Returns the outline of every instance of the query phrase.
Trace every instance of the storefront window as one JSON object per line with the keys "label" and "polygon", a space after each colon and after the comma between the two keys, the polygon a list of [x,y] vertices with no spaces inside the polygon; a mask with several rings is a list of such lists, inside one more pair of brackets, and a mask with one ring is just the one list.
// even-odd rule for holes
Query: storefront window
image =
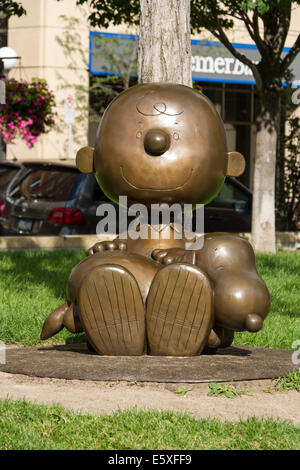
{"label": "storefront window", "polygon": [[226,89],[225,98],[225,121],[229,121],[242,122],[246,121],[249,122],[251,121],[251,97],[250,93],[227,91]]}
{"label": "storefront window", "polygon": [[228,151],[237,151],[243,154],[246,160],[246,169],[243,175],[238,178],[245,186],[251,188],[251,170],[252,160],[251,156],[255,147],[255,141],[252,136],[255,134],[251,131],[255,125],[255,113],[254,104],[255,100],[254,89],[255,88],[251,85],[219,83],[199,82],[194,86],[202,89],[203,93],[213,102],[224,122],[227,137]]}
{"label": "storefront window", "polygon": [[222,91],[220,90],[210,89],[206,89],[204,92],[205,95],[212,101],[221,117],[222,117]]}
{"label": "storefront window", "polygon": [[240,90],[244,92],[250,89],[250,86],[244,84],[234,83],[226,83],[226,88],[228,91],[231,90]]}

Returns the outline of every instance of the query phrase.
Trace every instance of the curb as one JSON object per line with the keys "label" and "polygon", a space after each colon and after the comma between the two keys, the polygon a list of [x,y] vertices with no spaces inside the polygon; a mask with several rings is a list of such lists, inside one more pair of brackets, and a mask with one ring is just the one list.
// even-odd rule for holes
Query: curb
{"label": "curb", "polygon": [[111,240],[115,238],[115,235],[105,235],[101,236],[93,235],[68,235],[64,236],[16,236],[6,237],[4,236],[0,237],[0,251],[21,250],[60,250],[58,249],[67,250],[86,250],[99,241]]}
{"label": "curb", "polygon": [[[0,236],[0,251],[19,250],[69,250],[86,250],[99,241],[106,241],[113,240],[117,236],[113,234],[93,235],[88,234],[86,235],[75,235],[53,236]],[[276,243],[282,250],[298,251],[300,250],[300,232],[276,232]],[[239,236],[246,239],[251,243],[251,233],[230,233],[233,235]]]}

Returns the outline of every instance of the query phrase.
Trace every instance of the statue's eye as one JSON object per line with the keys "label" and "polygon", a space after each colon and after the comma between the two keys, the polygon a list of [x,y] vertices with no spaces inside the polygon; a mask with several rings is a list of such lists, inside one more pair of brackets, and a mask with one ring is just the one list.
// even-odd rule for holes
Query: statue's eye
{"label": "statue's eye", "polygon": [[140,131],[139,130],[136,134],[136,138],[138,138],[138,139],[142,137],[142,132]]}
{"label": "statue's eye", "polygon": [[173,136],[174,140],[178,140],[179,138],[179,134],[175,132],[174,131]]}

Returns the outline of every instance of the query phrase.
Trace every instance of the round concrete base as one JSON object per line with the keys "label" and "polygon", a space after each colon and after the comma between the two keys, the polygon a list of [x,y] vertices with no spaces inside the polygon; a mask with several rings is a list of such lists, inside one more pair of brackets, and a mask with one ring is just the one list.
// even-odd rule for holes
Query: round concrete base
{"label": "round concrete base", "polygon": [[262,379],[270,379],[287,375],[289,371],[300,368],[292,362],[292,351],[275,349],[268,349],[239,346],[233,346],[219,351],[213,355],[204,355],[193,357],[139,356],[101,356],[89,352],[85,343],[80,344],[60,345],[45,347],[22,348],[8,349],[6,353],[6,364],[0,366],[0,371],[15,374],[22,374],[37,377],[43,377],[67,379],[75,379],[95,381],[124,381],[176,383],[223,382]]}

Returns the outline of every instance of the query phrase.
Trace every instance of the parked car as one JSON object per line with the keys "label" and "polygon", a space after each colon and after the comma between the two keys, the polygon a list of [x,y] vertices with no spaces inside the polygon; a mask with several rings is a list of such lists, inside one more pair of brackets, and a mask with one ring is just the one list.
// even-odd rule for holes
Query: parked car
{"label": "parked car", "polygon": [[5,198],[7,188],[12,179],[13,179],[21,167],[20,164],[8,161],[0,161],[0,234],[3,234],[1,227],[1,222],[5,222],[6,212],[6,196]]}
{"label": "parked car", "polygon": [[[8,187],[6,193],[6,203],[7,215],[3,227],[6,235],[56,235],[79,234],[95,234],[99,216],[96,216],[96,209],[101,203],[110,202],[99,187],[93,174],[81,174],[74,165],[66,163],[36,162],[25,162]],[[204,217],[204,232],[218,231],[235,232],[247,232],[251,230],[251,212],[252,196],[250,191],[235,179],[227,178],[218,196],[209,204],[205,206]]]}
{"label": "parked car", "polygon": [[46,162],[25,162],[19,172],[8,186],[6,193],[7,219],[4,227],[6,235],[57,235],[94,233],[99,219],[96,215],[96,210],[99,204],[109,201],[99,187],[93,174],[83,174],[79,172],[75,165]]}
{"label": "parked car", "polygon": [[205,206],[204,213],[204,232],[216,232],[220,231],[231,232],[251,232],[252,193],[249,189],[237,180],[231,177],[227,177],[221,190],[217,196],[212,202]]}

